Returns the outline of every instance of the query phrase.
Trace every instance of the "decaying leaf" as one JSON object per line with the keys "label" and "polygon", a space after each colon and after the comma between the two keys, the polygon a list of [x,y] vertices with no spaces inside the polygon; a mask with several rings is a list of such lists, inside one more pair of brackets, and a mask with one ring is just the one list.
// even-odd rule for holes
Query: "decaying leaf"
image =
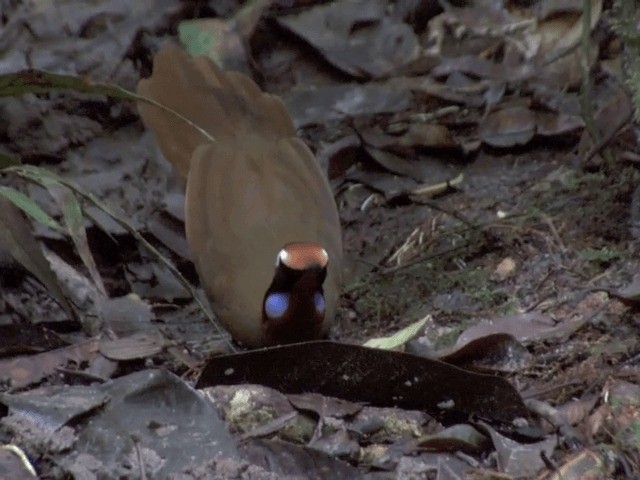
{"label": "decaying leaf", "polygon": [[125,361],[150,357],[159,354],[168,345],[160,332],[140,332],[127,337],[114,340],[100,340],[99,345],[99,350],[102,355],[112,360]]}
{"label": "decaying leaf", "polygon": [[324,341],[317,341],[276,347],[217,357],[208,363],[198,381],[197,388],[221,384],[257,383],[288,393],[314,392],[357,402],[365,402],[379,406],[396,406],[407,409],[425,411],[447,423],[459,418],[473,415],[488,419],[504,432],[512,432],[519,429],[512,424],[516,418],[525,419],[528,414],[520,397],[510,384],[502,379],[488,375],[475,374],[441,362],[403,353]]}
{"label": "decaying leaf", "polygon": [[470,454],[477,454],[487,449],[490,445],[490,441],[488,437],[482,434],[475,428],[469,425],[460,424],[452,426],[434,434],[422,436],[416,443],[421,450],[443,452],[454,452],[461,451]]}
{"label": "decaying leaf", "polygon": [[[408,63],[417,57],[419,50],[417,38],[410,26],[398,20],[385,15],[385,2],[378,0],[341,0],[332,3],[313,7],[300,13],[276,18],[278,23],[302,38],[324,55],[326,59],[338,68],[355,77],[364,78],[370,77],[379,78]],[[319,24],[325,25],[325,29],[315,28]]]}
{"label": "decaying leaf", "polygon": [[551,458],[558,442],[556,438],[550,437],[536,443],[521,443],[502,435],[490,426],[485,425],[497,452],[498,458],[498,467],[504,472],[517,478],[531,477],[536,474],[546,466],[542,457]]}
{"label": "decaying leaf", "polygon": [[522,107],[512,107],[512,108],[500,110],[489,115],[479,126],[479,134],[481,139],[486,143],[494,147],[509,147],[526,144],[532,139],[536,132],[536,127],[535,114],[529,109]]}
{"label": "decaying leaf", "polygon": [[483,371],[517,372],[521,370],[529,364],[532,359],[527,349],[511,335],[503,333],[495,333],[474,339],[463,345],[448,349],[444,352],[438,352],[438,359],[460,367]]}
{"label": "decaying leaf", "polygon": [[0,360],[0,380],[10,382],[11,386],[15,388],[22,388],[40,381],[44,378],[49,375],[55,374],[59,368],[66,368],[69,363],[77,365],[89,362],[98,353],[98,345],[96,340],[89,340],[73,345],[55,350],[50,351],[35,355],[17,357],[12,359]]}

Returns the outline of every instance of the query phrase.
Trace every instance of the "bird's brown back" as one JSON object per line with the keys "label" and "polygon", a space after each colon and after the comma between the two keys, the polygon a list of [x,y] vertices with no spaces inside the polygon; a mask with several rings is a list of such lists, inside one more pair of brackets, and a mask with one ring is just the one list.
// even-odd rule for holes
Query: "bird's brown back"
{"label": "bird's brown back", "polygon": [[262,92],[251,79],[240,73],[222,71],[205,57],[193,58],[176,46],[167,45],[155,56],[153,75],[138,84],[138,93],[154,100],[186,117],[215,138],[213,143],[187,123],[156,106],[140,103],[139,108],[145,123],[153,130],[164,155],[187,180],[186,213],[186,232],[195,265],[215,312],[235,337],[247,345],[256,346],[262,343],[262,301],[273,275],[277,252],[286,244],[292,242],[316,242],[327,250],[330,260],[325,287],[327,318],[333,318],[341,277],[342,250],[339,219],[331,190],[313,155],[306,145],[296,137],[292,122],[280,99]]}

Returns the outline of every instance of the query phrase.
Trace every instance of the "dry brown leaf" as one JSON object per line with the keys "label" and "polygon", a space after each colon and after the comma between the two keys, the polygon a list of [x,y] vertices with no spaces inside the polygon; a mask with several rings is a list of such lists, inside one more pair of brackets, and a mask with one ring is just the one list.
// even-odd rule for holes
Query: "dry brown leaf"
{"label": "dry brown leaf", "polygon": [[511,147],[519,145],[525,145],[532,139],[536,132],[536,120],[534,112],[525,107],[518,107],[504,108],[492,113],[479,125],[478,132],[481,139],[487,144],[494,147]]}
{"label": "dry brown leaf", "polygon": [[65,368],[70,362],[77,366],[90,361],[98,354],[98,342],[94,338],[63,348],[31,356],[23,356],[11,359],[0,360],[0,381],[9,381],[12,388],[22,388],[38,382],[49,375],[55,374],[59,368]]}

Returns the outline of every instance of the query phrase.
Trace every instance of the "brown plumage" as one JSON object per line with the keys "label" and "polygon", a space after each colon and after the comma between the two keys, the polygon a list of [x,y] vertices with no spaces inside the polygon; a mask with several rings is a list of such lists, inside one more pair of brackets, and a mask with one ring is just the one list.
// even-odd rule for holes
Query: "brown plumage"
{"label": "brown plumage", "polygon": [[[138,83],[138,93],[150,98],[179,113],[209,133],[216,140],[212,143],[198,131],[173,115],[155,106],[140,102],[138,106],[145,123],[152,129],[164,155],[187,180],[186,205],[186,232],[195,265],[215,313],[236,339],[245,345],[256,346],[306,340],[324,335],[334,316],[341,280],[342,249],[339,218],[330,187],[309,148],[297,138],[290,117],[279,98],[262,92],[248,76],[235,72],[224,72],[205,57],[193,58],[177,46],[167,45],[155,56],[152,76]],[[265,314],[265,294],[288,288],[286,297],[291,307],[275,319]],[[281,262],[280,250],[289,245],[294,263]],[[328,261],[322,266],[322,249],[327,253]],[[276,297],[269,305],[279,305],[283,297]],[[315,294],[324,289],[324,300],[320,301]]]}

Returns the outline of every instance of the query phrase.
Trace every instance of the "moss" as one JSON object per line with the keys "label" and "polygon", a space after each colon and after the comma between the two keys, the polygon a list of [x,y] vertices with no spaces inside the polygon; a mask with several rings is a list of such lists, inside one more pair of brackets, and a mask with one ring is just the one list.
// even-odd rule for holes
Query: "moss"
{"label": "moss", "polygon": [[317,422],[307,415],[299,414],[295,418],[288,422],[286,424],[279,432],[279,436],[284,440],[300,444],[307,444],[311,439],[316,428]]}
{"label": "moss", "polygon": [[275,412],[270,406],[258,405],[254,399],[255,392],[249,387],[238,390],[231,399],[225,411],[226,420],[238,431],[247,432],[267,423],[275,418]]}

